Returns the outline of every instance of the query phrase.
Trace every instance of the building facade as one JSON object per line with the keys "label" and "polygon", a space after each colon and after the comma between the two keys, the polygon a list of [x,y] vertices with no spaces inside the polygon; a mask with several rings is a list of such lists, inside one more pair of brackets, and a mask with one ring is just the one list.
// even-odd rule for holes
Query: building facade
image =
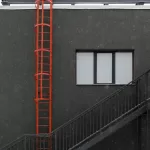
{"label": "building facade", "polygon": [[[72,118],[121,87],[139,76],[150,68],[149,62],[150,54],[150,46],[149,42],[150,36],[150,10],[138,9],[65,9],[54,9],[53,14],[53,130]],[[34,80],[35,65],[34,50],[35,40],[34,36],[35,10],[31,9],[25,10],[1,10],[0,11],[0,33],[1,38],[0,43],[1,47],[0,56],[0,68],[1,72],[0,85],[0,99],[1,103],[0,108],[0,145],[2,146],[22,135],[28,133],[35,133],[35,110],[34,97],[35,93]],[[144,140],[145,136],[144,127],[144,120],[139,117],[101,142],[90,149],[93,150],[99,150],[99,148],[107,150],[127,150],[136,150],[140,147],[144,150]],[[139,136],[142,142],[139,144]]]}

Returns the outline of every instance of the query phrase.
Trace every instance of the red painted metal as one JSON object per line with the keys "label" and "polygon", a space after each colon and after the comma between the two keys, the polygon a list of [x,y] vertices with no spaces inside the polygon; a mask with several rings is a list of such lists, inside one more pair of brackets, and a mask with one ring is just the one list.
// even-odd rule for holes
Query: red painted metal
{"label": "red painted metal", "polygon": [[[42,0],[38,0],[34,3],[36,4],[36,12],[35,37],[36,37],[35,46],[36,47],[34,52],[35,52],[36,65],[35,82],[35,93],[36,113],[36,134],[47,133],[51,133],[52,131],[52,26],[53,22],[52,21],[53,5],[52,0],[50,1]],[[49,6],[49,8],[45,10],[45,6]]]}

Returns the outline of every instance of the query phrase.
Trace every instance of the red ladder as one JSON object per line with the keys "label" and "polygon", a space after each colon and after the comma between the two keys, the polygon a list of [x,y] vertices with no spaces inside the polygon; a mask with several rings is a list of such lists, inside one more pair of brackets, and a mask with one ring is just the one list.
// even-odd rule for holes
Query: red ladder
{"label": "red ladder", "polygon": [[[52,6],[52,0],[50,1],[42,0],[38,0],[35,2],[36,6],[36,20],[35,29],[36,35],[35,33],[36,39],[36,47],[35,51],[36,65],[35,82],[36,88],[35,93],[36,113],[36,134],[49,133],[51,133],[52,129],[52,15],[53,11]],[[44,8],[48,6],[48,10]]]}

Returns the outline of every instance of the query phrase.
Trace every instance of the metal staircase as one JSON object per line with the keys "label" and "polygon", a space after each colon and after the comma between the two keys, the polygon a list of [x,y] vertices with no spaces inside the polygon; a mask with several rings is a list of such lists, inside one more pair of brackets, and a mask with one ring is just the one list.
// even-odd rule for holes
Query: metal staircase
{"label": "metal staircase", "polygon": [[[100,101],[96,104],[79,115],[66,123],[54,131],[50,134],[41,135],[24,135],[24,137],[17,140],[9,144],[5,147],[0,150],[35,150],[36,142],[37,137],[40,145],[39,150],[47,150],[47,144],[44,140],[51,140],[51,144],[48,148],[52,150],[85,150],[103,139],[119,129],[134,119],[139,116],[144,112],[148,114],[149,95],[150,79],[150,70],[141,76],[127,85],[126,85],[107,97]],[[147,120],[147,131],[148,129],[148,118]],[[146,150],[149,149],[148,145]],[[148,135],[148,130],[147,133]]]}

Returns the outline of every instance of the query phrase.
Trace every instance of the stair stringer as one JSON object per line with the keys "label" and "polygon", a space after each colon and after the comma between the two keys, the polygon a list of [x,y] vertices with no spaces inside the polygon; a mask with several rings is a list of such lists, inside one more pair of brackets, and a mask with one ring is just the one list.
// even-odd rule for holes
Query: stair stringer
{"label": "stair stringer", "polygon": [[127,114],[130,112],[128,112],[125,114],[124,114],[117,119],[112,122],[107,126],[100,130],[96,132],[92,135],[88,137],[83,141],[79,143],[73,147],[68,150],[87,150],[96,144],[101,141],[105,138],[116,132],[118,130],[126,125],[130,122],[132,121],[141,115],[145,112],[146,112],[147,106],[145,102],[141,104],[143,105],[139,107],[141,108],[138,108],[138,106],[135,107],[130,114],[131,115]]}

